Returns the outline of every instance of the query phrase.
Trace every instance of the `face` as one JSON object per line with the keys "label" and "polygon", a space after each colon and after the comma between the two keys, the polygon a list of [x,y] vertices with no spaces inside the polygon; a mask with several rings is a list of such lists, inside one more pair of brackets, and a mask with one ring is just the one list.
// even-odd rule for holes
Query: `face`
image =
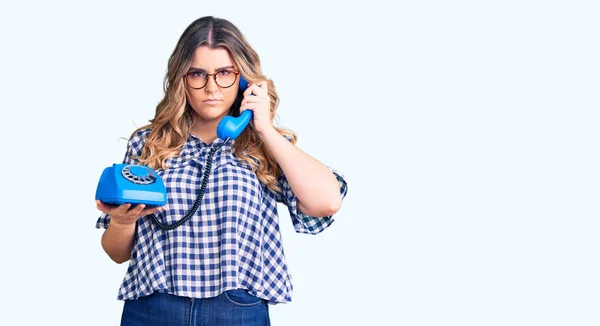
{"label": "face", "polygon": [[[194,110],[197,118],[201,122],[216,122],[229,113],[229,109],[235,100],[239,89],[239,77],[232,73],[238,71],[233,62],[227,50],[221,48],[215,49],[211,49],[206,46],[200,46],[195,51],[191,66],[186,76],[187,98],[189,103]],[[206,79],[206,86],[200,89],[194,89],[193,87],[200,88]],[[206,74],[217,74],[217,83],[213,75]],[[229,85],[235,78],[235,82],[229,87],[225,87]]]}

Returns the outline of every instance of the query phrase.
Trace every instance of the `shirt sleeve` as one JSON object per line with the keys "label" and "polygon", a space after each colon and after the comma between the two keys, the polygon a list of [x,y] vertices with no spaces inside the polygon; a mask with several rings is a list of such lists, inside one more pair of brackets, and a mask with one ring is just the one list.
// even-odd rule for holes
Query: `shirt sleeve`
{"label": "shirt sleeve", "polygon": [[[144,142],[143,140],[149,131],[147,130],[138,131],[134,136],[130,138],[127,144],[127,148],[122,162],[124,164],[139,164],[139,160],[137,158],[141,153],[143,148]],[[97,220],[96,224],[96,228],[102,228],[106,229],[110,222],[110,216],[103,212]]]}
{"label": "shirt sleeve", "polygon": [[[307,215],[299,211],[297,206],[298,200],[283,172],[278,179],[282,192],[278,200],[287,206],[293,223],[294,228],[297,233],[316,234],[320,233],[332,224],[334,220],[333,215],[322,217],[315,217]],[[343,200],[347,193],[347,183],[342,173],[330,167],[328,167],[333,174],[335,175],[339,185],[340,195]]]}

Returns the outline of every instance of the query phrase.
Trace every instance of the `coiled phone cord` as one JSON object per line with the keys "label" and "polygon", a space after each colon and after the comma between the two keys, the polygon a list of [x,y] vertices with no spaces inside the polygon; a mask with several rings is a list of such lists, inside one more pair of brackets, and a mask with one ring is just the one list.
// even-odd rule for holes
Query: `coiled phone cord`
{"label": "coiled phone cord", "polygon": [[199,207],[206,189],[208,183],[208,179],[212,168],[212,158],[215,152],[230,140],[227,137],[222,143],[217,145],[213,145],[207,155],[207,161],[201,184],[200,192],[190,211],[181,219],[171,224],[164,224],[159,221],[154,213],[150,214],[151,220],[160,228],[164,230],[171,230],[182,225],[188,221],[195,213]]}

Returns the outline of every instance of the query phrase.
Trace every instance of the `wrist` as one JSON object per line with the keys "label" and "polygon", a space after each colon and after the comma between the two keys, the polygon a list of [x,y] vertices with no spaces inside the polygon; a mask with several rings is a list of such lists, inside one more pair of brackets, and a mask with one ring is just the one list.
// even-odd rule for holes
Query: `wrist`
{"label": "wrist", "polygon": [[278,136],[280,135],[278,131],[271,125],[267,127],[260,130],[257,130],[257,133],[260,139],[264,141],[268,139],[268,138],[272,138],[274,136]]}
{"label": "wrist", "polygon": [[111,226],[115,229],[124,230],[132,228],[135,228],[136,224],[135,220],[133,223],[125,223],[119,222],[112,218],[111,219],[109,223],[109,227],[111,227]]}

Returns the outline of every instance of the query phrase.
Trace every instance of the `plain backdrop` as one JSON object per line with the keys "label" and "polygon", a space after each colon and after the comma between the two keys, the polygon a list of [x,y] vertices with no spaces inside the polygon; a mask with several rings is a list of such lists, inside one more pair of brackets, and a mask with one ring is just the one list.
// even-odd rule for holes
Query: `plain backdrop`
{"label": "plain backdrop", "polygon": [[101,170],[122,159],[129,134],[153,117],[169,57],[182,31],[195,19],[208,14],[229,19],[240,28],[262,59],[264,74],[273,80],[280,95],[279,124],[298,133],[298,147],[345,175],[350,190],[330,229],[316,236],[295,233],[285,207],[280,207],[283,240],[294,283],[293,302],[271,307],[272,325],[408,325],[412,326],[469,325],[599,325],[599,166],[600,7],[595,1],[322,1],[268,2],[258,1],[101,1],[41,1],[3,2],[0,6],[0,118],[2,209],[1,325],[118,325],[123,304],[115,298],[128,264],[115,265],[101,249],[94,195]]}

